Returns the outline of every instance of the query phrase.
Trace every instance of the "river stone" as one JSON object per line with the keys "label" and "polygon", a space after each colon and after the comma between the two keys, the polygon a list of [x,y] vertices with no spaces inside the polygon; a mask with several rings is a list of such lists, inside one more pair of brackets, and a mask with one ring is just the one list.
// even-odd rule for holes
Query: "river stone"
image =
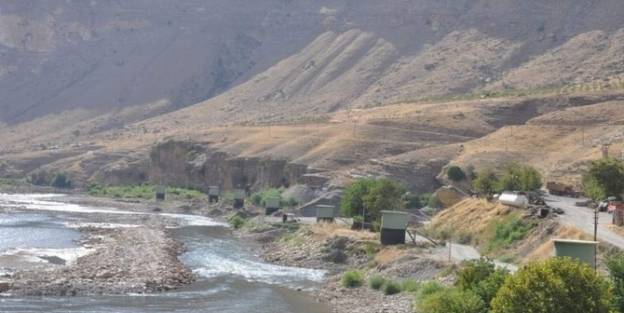
{"label": "river stone", "polygon": [[7,281],[0,281],[0,293],[2,293],[8,291],[11,287],[11,283]]}

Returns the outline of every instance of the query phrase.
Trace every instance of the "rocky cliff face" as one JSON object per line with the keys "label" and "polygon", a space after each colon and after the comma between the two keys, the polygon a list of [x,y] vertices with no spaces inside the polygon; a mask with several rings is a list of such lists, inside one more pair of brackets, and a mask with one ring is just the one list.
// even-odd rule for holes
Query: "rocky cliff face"
{"label": "rocky cliff face", "polygon": [[236,188],[257,190],[262,188],[287,186],[297,183],[307,170],[305,165],[294,164],[284,160],[275,160],[268,158],[250,158],[230,156],[209,146],[191,142],[169,141],[155,146],[150,155],[150,163],[148,171],[149,179],[152,183],[179,186],[188,186],[207,191],[209,186],[219,186],[224,190],[230,190]]}

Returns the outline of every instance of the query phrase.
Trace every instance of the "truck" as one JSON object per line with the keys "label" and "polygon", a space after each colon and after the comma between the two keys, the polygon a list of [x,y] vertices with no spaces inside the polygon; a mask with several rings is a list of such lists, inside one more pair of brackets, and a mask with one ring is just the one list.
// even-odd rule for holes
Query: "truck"
{"label": "truck", "polygon": [[552,182],[547,182],[547,183],[546,187],[550,194],[560,196],[568,196],[576,198],[580,197],[580,193],[572,186],[556,182]]}

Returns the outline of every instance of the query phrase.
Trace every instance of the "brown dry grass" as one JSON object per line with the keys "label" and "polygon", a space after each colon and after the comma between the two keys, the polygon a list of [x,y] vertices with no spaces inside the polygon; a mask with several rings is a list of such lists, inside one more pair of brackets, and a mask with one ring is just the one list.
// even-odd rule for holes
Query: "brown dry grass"
{"label": "brown dry grass", "polygon": [[375,263],[379,265],[383,265],[388,264],[399,259],[408,253],[405,249],[400,249],[396,247],[383,247],[377,254],[374,259]]}
{"label": "brown dry grass", "polygon": [[357,241],[374,241],[378,240],[378,234],[367,231],[355,231],[343,226],[335,224],[313,224],[315,225],[310,225],[309,229],[312,233],[312,234],[318,238],[327,238],[335,236],[343,236],[351,239]]}
{"label": "brown dry grass", "polygon": [[455,234],[471,234],[474,236],[483,236],[488,230],[492,221],[499,219],[511,213],[514,209],[508,207],[496,202],[491,202],[481,199],[468,198],[434,216],[431,222],[430,227],[435,230],[443,230]]}
{"label": "brown dry grass", "polygon": [[[565,239],[578,240],[592,240],[592,237],[581,230],[573,226],[566,225],[564,226],[559,226],[552,235],[551,238]],[[533,261],[545,260],[553,256],[554,247],[552,241],[547,239],[547,241],[542,244],[532,252],[522,259],[522,263],[525,263]]]}

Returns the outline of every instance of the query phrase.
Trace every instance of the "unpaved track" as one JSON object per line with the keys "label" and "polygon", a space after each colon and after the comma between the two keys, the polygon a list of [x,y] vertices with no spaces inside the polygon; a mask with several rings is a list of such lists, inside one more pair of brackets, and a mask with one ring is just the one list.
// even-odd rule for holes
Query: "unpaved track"
{"label": "unpaved track", "polygon": [[[564,210],[564,214],[559,216],[562,224],[574,226],[589,234],[594,234],[594,210],[586,207],[577,207],[574,202],[586,200],[587,199],[580,199],[548,195],[545,199],[548,205]],[[612,216],[605,212],[600,212],[598,226],[598,240],[607,242],[621,249],[624,249],[624,237],[617,234],[610,230],[608,226],[612,221]]]}

